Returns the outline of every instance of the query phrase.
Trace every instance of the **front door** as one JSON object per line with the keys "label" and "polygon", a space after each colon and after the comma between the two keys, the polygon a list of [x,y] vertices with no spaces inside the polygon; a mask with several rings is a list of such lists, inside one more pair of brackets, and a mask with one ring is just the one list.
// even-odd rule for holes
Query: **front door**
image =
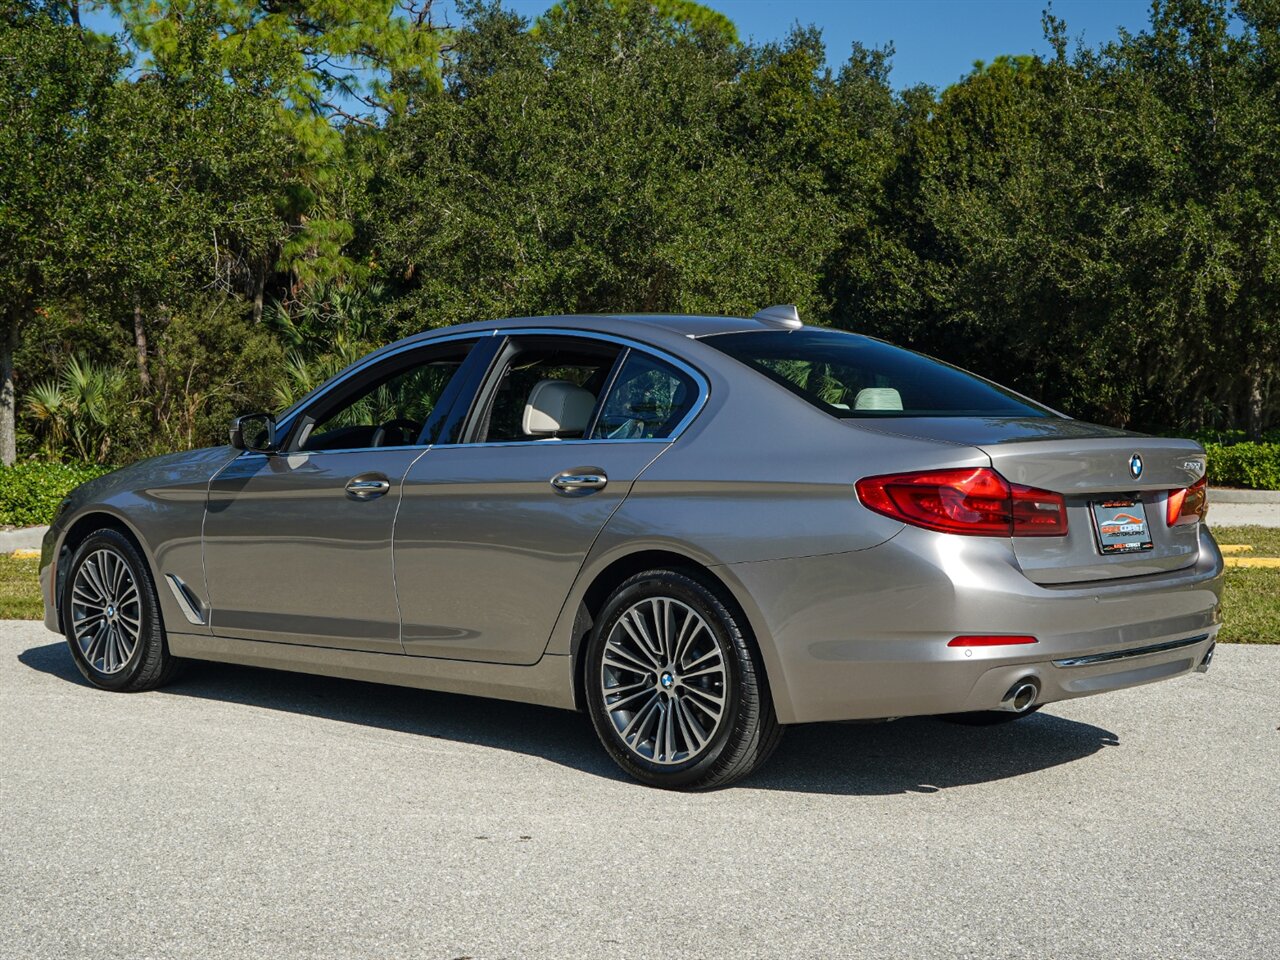
{"label": "front door", "polygon": [[471,341],[456,341],[399,353],[343,379],[290,421],[279,454],[243,453],[211,481],[204,531],[205,566],[214,635],[382,652],[402,653],[392,565],[392,534],[402,479],[410,465],[422,455],[451,398],[447,388],[469,352]]}
{"label": "front door", "polygon": [[630,491],[634,479],[666,448],[669,435],[696,401],[697,389],[692,378],[656,357],[601,341],[565,336],[514,337],[501,350],[490,381],[480,392],[461,443],[433,447],[408,469],[396,529],[394,554],[404,650],[412,655],[519,664],[535,663],[542,655],[561,607],[598,533]]}

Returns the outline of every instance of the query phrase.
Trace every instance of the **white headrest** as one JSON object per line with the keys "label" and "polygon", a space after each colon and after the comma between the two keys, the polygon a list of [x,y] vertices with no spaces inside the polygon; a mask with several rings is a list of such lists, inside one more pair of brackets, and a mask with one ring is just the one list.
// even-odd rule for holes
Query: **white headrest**
{"label": "white headrest", "polygon": [[545,379],[538,382],[529,395],[523,414],[522,429],[526,435],[547,436],[565,433],[584,433],[596,402],[596,397],[589,391],[568,381]]}
{"label": "white headrest", "polygon": [[859,391],[855,397],[854,410],[891,411],[899,411],[903,409],[902,401],[899,391],[893,388],[866,388]]}

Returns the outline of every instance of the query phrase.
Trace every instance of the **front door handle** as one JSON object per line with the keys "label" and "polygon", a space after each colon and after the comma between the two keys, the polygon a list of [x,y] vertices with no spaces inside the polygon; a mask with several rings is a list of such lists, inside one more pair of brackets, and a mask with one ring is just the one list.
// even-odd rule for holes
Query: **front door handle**
{"label": "front door handle", "polygon": [[550,483],[556,491],[565,494],[581,494],[603,489],[608,481],[604,472],[595,468],[581,468],[576,470],[564,471],[551,478]]}
{"label": "front door handle", "polygon": [[390,482],[386,477],[378,475],[364,475],[355,477],[348,481],[345,488],[348,495],[357,500],[371,500],[382,496],[389,492],[391,486]]}

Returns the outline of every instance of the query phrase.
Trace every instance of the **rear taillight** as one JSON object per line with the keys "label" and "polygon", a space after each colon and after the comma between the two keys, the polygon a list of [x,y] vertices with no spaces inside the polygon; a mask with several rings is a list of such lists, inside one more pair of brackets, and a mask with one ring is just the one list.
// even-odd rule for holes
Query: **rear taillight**
{"label": "rear taillight", "polygon": [[1208,507],[1207,478],[1202,478],[1190,487],[1170,491],[1168,495],[1166,517],[1168,526],[1188,525],[1206,520]]}
{"label": "rear taillight", "polygon": [[903,522],[935,531],[980,536],[1061,536],[1067,533],[1066,503],[1060,494],[1011,483],[991,468],[964,468],[908,473],[865,478],[854,484],[861,502],[871,510]]}

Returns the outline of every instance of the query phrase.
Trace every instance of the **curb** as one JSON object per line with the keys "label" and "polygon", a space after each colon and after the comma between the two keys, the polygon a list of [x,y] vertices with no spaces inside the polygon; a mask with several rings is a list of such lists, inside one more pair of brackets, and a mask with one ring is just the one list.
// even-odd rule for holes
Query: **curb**
{"label": "curb", "polygon": [[1273,504],[1280,505],[1280,490],[1256,490],[1210,487],[1209,491],[1210,503],[1267,504]]}
{"label": "curb", "polygon": [[0,531],[0,554],[9,554],[18,551],[34,550],[38,552],[41,548],[43,538],[48,529],[48,526],[34,526],[7,531]]}

